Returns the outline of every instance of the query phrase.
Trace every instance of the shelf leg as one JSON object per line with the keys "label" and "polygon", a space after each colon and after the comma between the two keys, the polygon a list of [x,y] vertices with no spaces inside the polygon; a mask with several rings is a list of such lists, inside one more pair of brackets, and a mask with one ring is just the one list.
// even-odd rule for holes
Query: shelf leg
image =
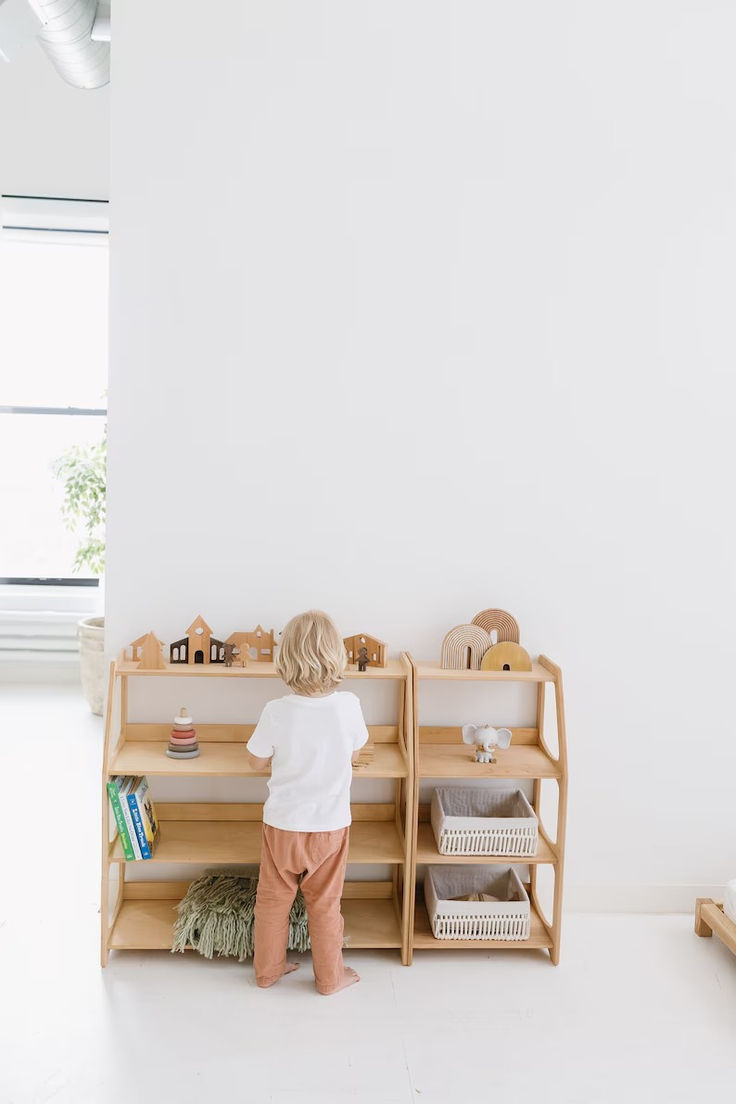
{"label": "shelf leg", "polygon": [[702,937],[711,937],[713,933],[711,928],[707,924],[702,915],[702,906],[712,903],[712,899],[706,898],[698,898],[696,901],[694,929],[696,935]]}
{"label": "shelf leg", "polygon": [[417,872],[416,856],[418,832],[419,787],[418,710],[418,682],[414,663],[410,660],[410,677],[407,684],[406,715],[405,719],[407,740],[411,739],[410,769],[406,784],[407,802],[407,810],[405,819],[407,848],[404,882],[404,901],[406,909],[406,933],[407,947],[405,964],[410,966],[413,962],[417,884],[416,880]]}
{"label": "shelf leg", "polygon": [[564,702],[561,672],[557,669],[554,683],[555,703],[561,776],[558,780],[558,812],[555,844],[557,851],[557,862],[554,868],[553,934],[553,945],[550,956],[554,965],[559,963],[560,953],[565,845],[567,810],[568,775]]}
{"label": "shelf leg", "polygon": [[111,661],[108,688],[102,770],[101,851],[101,887],[100,910],[101,935],[100,940],[100,962],[103,969],[107,964],[109,953],[109,846],[110,842],[109,801],[107,790],[109,752],[112,738],[112,717],[115,682],[115,664]]}
{"label": "shelf leg", "polygon": [[416,829],[415,787],[413,778],[408,777],[400,783],[404,798],[403,810],[404,860],[402,872],[402,946],[401,957],[403,965],[408,966],[412,964],[412,940],[413,918],[412,902],[414,890],[413,867],[412,862]]}
{"label": "shelf leg", "polygon": [[552,940],[552,945],[549,950],[550,958],[552,965],[557,966],[560,960],[561,940],[561,923],[562,873],[557,867],[553,867],[554,888],[553,907],[553,913],[550,933]]}

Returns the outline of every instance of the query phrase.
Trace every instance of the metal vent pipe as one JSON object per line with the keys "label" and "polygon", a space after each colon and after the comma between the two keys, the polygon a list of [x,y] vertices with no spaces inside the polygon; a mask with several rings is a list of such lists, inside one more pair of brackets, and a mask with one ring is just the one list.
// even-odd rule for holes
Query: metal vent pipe
{"label": "metal vent pipe", "polygon": [[50,60],[64,80],[76,88],[89,89],[101,87],[110,82],[110,42],[92,41],[91,33],[97,9],[97,0],[34,0],[34,5],[44,23],[38,37]]}

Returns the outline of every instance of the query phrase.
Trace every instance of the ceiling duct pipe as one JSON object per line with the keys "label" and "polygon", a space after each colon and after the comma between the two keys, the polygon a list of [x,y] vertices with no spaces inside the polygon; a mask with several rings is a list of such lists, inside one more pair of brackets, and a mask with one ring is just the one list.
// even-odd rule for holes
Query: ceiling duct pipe
{"label": "ceiling duct pipe", "polygon": [[98,7],[97,0],[33,0],[34,5],[44,24],[38,35],[39,40],[55,68],[66,82],[77,88],[90,89],[101,87],[110,82],[110,42],[93,41],[91,35]]}

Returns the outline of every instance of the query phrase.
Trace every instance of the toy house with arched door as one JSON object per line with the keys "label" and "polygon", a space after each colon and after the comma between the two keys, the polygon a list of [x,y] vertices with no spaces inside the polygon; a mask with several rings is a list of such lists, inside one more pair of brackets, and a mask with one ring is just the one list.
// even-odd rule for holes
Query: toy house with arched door
{"label": "toy house with arched door", "polygon": [[186,631],[186,636],[170,644],[170,663],[175,664],[199,664],[224,663],[225,656],[224,643],[212,636],[212,631],[202,617],[198,616]]}
{"label": "toy house with arched door", "polygon": [[251,632],[234,632],[228,638],[226,643],[235,647],[239,653],[234,662],[240,666],[245,666],[248,659],[258,662],[271,662],[274,658],[274,633],[273,629],[266,633],[260,624]]}

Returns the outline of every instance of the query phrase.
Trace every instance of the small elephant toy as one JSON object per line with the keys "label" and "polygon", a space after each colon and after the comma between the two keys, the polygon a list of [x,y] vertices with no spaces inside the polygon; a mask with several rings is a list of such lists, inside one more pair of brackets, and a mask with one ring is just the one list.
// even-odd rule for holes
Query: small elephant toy
{"label": "small elephant toy", "polygon": [[476,745],[475,760],[480,763],[495,763],[494,748],[507,749],[510,745],[513,733],[507,728],[496,729],[486,724],[467,724],[462,727],[463,743]]}

